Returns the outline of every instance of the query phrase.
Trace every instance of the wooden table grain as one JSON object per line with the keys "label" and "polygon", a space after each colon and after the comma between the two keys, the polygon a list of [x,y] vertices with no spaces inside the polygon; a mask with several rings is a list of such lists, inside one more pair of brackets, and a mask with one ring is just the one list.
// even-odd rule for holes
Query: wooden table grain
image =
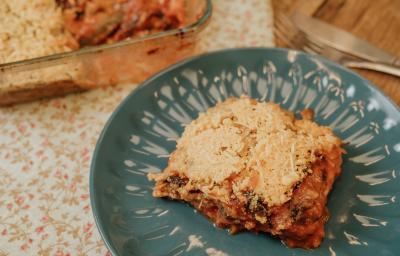
{"label": "wooden table grain", "polygon": [[[272,3],[275,12],[283,12],[289,14],[295,10],[320,19],[352,33],[399,57],[400,57],[400,0],[298,0],[274,0]],[[358,73],[376,85],[398,105],[400,105],[400,79],[389,75],[365,70],[353,69]],[[277,39],[276,44],[280,47],[285,47],[284,43]]]}

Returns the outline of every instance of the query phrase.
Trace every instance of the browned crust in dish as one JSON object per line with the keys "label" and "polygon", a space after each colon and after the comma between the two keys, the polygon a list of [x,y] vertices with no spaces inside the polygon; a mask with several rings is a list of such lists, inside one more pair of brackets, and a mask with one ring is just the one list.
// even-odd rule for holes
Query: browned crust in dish
{"label": "browned crust in dish", "polygon": [[[299,247],[309,249],[318,247],[322,242],[324,235],[324,225],[328,219],[328,211],[326,207],[327,198],[335,180],[341,172],[342,157],[343,151],[340,140],[338,139],[333,143],[326,141],[324,146],[315,151],[313,161],[307,164],[307,171],[306,175],[298,179],[292,188],[284,193],[288,200],[265,200],[260,192],[250,186],[242,189],[238,194],[236,185],[245,179],[244,171],[232,174],[221,182],[198,180],[186,176],[187,170],[171,169],[173,163],[179,161],[182,156],[179,152],[185,144],[178,141],[178,150],[171,156],[169,165],[162,174],[150,174],[148,178],[156,180],[156,184],[153,195],[157,197],[163,197],[187,202],[214,222],[218,227],[229,228],[231,233],[247,230],[254,232],[267,232],[278,237],[289,247]],[[241,107],[245,108],[248,103],[244,102],[239,103],[247,98],[221,104],[231,104],[233,108]],[[303,113],[304,122],[309,122],[313,114],[310,109]],[[324,135],[333,136],[332,132],[323,129],[316,137]],[[282,116],[278,116],[273,120],[289,122],[285,117],[286,113]],[[250,184],[255,184],[256,176],[250,175]],[[202,189],[211,185],[220,189]],[[181,140],[185,140],[188,134],[186,130]],[[273,111],[284,111],[273,107]],[[205,115],[215,114],[213,110]],[[312,126],[315,130],[320,128]],[[264,110],[269,110],[268,105]],[[201,121],[192,125],[198,125]]]}
{"label": "browned crust in dish", "polygon": [[[142,36],[187,26],[193,18],[197,20],[197,16],[188,13],[186,9],[186,1],[182,0],[1,0],[0,8],[0,64],[4,64],[76,50],[87,45],[99,45],[103,43],[111,43],[129,38]],[[192,53],[194,49],[192,36],[176,39],[160,36],[153,39],[146,40],[146,44],[139,44],[125,45],[123,49],[129,48],[129,54],[116,48],[107,54],[97,51],[93,54],[76,55],[68,57],[60,57],[63,62],[55,61],[50,58],[34,63],[14,69],[11,65],[5,65],[0,72],[0,106],[4,106],[46,98],[60,96],[70,93],[111,85],[117,82],[141,82],[151,74],[156,72],[170,63],[175,62]],[[109,66],[119,66],[116,73],[116,68],[109,70]],[[133,59],[143,60],[138,65]]]}

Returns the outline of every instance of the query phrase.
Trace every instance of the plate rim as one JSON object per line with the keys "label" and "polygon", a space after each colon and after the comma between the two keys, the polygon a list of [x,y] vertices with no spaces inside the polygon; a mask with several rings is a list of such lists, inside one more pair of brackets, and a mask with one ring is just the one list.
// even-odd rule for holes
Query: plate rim
{"label": "plate rim", "polygon": [[373,83],[354,71],[330,60],[320,55],[315,55],[294,49],[274,47],[241,47],[237,48],[230,48],[204,53],[184,59],[161,70],[144,81],[131,91],[128,94],[117,106],[107,120],[96,142],[95,148],[93,152],[90,166],[89,179],[89,194],[91,210],[97,229],[100,234],[102,240],[111,254],[116,256],[119,255],[116,250],[116,249],[106,236],[104,228],[101,224],[99,210],[95,202],[98,198],[95,194],[95,186],[94,182],[97,156],[100,146],[104,139],[106,133],[116,116],[132,97],[141,91],[146,86],[165,74],[197,60],[211,55],[252,50],[260,51],[285,52],[291,52],[305,56],[308,58],[317,58],[324,64],[328,64],[328,66],[332,66],[343,72],[347,73],[362,81],[367,88],[385,99],[389,106],[393,108],[400,116],[400,108],[389,96],[384,93],[382,89],[377,86]]}

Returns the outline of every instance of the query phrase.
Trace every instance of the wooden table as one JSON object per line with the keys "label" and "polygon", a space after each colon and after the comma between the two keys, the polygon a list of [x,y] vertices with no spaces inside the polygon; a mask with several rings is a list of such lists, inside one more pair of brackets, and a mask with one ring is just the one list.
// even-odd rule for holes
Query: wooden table
{"label": "wooden table", "polygon": [[[370,0],[279,0],[274,0],[273,3],[274,12],[283,12],[289,14],[295,10],[311,16],[315,17],[344,29],[382,48],[391,53],[400,57],[400,0],[380,0],[378,1]],[[400,106],[400,79],[392,76],[371,71],[361,70],[354,70],[372,82],[379,87]],[[286,47],[281,41],[275,40],[278,47]]]}

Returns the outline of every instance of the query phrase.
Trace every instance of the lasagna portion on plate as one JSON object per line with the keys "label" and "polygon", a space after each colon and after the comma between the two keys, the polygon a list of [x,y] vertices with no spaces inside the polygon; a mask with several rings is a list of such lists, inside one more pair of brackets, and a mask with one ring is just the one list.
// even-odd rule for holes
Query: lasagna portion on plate
{"label": "lasagna portion on plate", "polygon": [[209,109],[186,127],[182,137],[178,140],[176,149],[171,155],[166,169],[161,173],[152,173],[147,176],[156,183],[153,195],[187,202],[214,222],[219,227],[228,228],[232,234],[244,230],[256,232],[267,232],[279,237],[288,247],[315,248],[319,246],[324,236],[324,225],[328,218],[327,197],[335,180],[341,172],[342,155],[345,151],[341,148],[342,142],[328,127],[321,126],[312,121],[312,110],[302,111],[303,119],[296,119],[293,114],[272,103],[261,103],[243,96],[241,99],[231,98]]}

